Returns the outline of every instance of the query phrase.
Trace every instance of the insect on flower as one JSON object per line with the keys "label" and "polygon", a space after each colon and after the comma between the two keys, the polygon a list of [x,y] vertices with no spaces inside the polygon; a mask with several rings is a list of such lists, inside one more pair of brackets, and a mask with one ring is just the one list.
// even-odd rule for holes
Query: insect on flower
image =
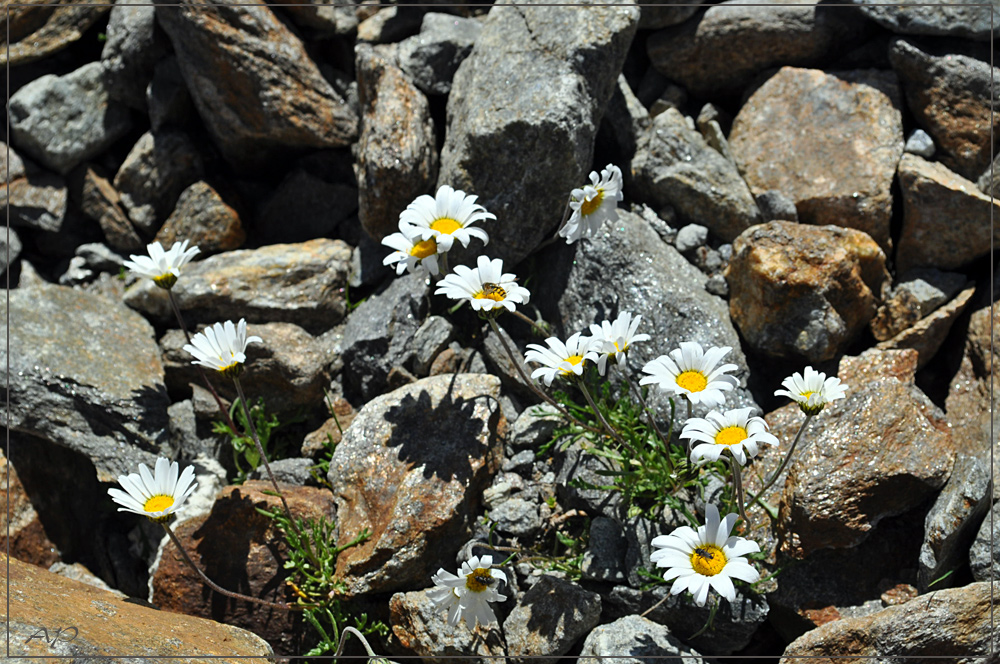
{"label": "insect on flower", "polygon": [[486,297],[493,295],[497,296],[502,299],[502,298],[506,297],[506,291],[496,283],[485,282],[482,284],[483,290],[483,295]]}
{"label": "insect on flower", "polygon": [[706,549],[702,548],[695,548],[694,553],[700,557],[706,560],[714,560],[714,554]]}

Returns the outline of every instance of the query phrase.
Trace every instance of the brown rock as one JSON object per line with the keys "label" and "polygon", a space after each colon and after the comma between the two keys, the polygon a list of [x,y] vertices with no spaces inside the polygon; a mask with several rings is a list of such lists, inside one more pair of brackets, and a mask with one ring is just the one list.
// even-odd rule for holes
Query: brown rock
{"label": "brown rock", "polygon": [[[447,612],[438,608],[427,596],[425,590],[394,594],[389,601],[390,616],[393,634],[396,638],[398,654],[410,655],[415,654],[441,664],[468,664],[495,661],[486,657],[501,658],[505,653],[505,647],[494,638],[483,639],[478,630],[474,632],[469,630],[463,619],[458,626],[450,626],[447,620]],[[470,659],[470,656],[482,656],[484,660]]]}
{"label": "brown rock", "polygon": [[25,165],[23,161],[13,148],[4,142],[0,141],[0,178],[5,183],[17,179],[26,175]]}
{"label": "brown rock", "polygon": [[734,322],[750,345],[761,352],[777,357],[802,357],[812,362],[830,360],[842,351],[865,327],[875,313],[876,301],[888,279],[883,251],[864,232],[832,226],[818,227],[782,221],[753,226],[738,237],[733,246],[733,256],[725,274],[730,288],[730,312]]}
{"label": "brown rock", "polygon": [[438,174],[438,156],[435,147],[434,127],[427,99],[394,63],[394,51],[359,43],[356,47],[356,67],[362,115],[362,131],[358,146],[359,216],[367,233],[377,241],[398,230],[399,215],[418,195],[431,193]]}
{"label": "brown rock", "polygon": [[670,79],[679,83],[700,98],[736,94],[759,73],[768,68],[784,65],[810,66],[818,63],[833,48],[841,49],[865,32],[858,18],[846,11],[790,0],[764,5],[736,0],[731,0],[711,7],[700,17],[650,35],[647,48],[652,65]]}
{"label": "brown rock", "polygon": [[176,242],[187,239],[192,246],[198,246],[203,256],[239,248],[245,242],[246,236],[238,213],[224,201],[208,183],[199,181],[186,188],[180,195],[173,211],[156,234],[156,240],[161,242],[165,247],[170,247]]}
{"label": "brown rock", "polygon": [[358,119],[344,99],[323,77],[298,38],[265,6],[213,5],[201,0],[178,6],[157,0],[157,19],[173,43],[180,67],[199,113],[228,161],[236,168],[245,171],[265,166],[277,155],[295,151],[347,146],[357,138]]}
{"label": "brown rock", "polygon": [[940,160],[953,171],[970,180],[977,179],[990,164],[994,144],[990,135],[1000,132],[1000,119],[994,117],[990,100],[992,86],[991,73],[994,81],[1000,76],[999,70],[978,59],[957,53],[928,53],[906,40],[896,39],[890,47],[889,56],[893,67],[902,81],[908,105],[918,124],[931,135],[940,151]]}
{"label": "brown rock", "polygon": [[346,583],[348,595],[384,592],[425,585],[444,560],[453,560],[458,547],[468,537],[470,524],[478,512],[478,500],[500,464],[506,423],[498,406],[500,379],[480,373],[430,377],[376,398],[364,406],[332,456],[329,475],[339,510],[340,543],[345,543],[367,527],[372,536],[364,543],[339,555],[336,574]]}
{"label": "brown rock", "polygon": [[971,299],[975,291],[975,286],[973,282],[949,303],[891,338],[880,343],[875,347],[881,350],[912,348],[919,353],[918,369],[923,368],[938,351],[948,335],[954,323]]}
{"label": "brown rock", "polygon": [[74,172],[71,181],[71,194],[86,215],[99,223],[105,238],[110,246],[120,251],[138,253],[144,250],[145,244],[122,208],[119,194],[97,166],[89,164]]}
{"label": "brown rock", "polygon": [[902,272],[914,267],[935,267],[946,270],[960,267],[990,252],[991,237],[1000,239],[1000,232],[994,232],[991,227],[991,208],[994,215],[1000,208],[1000,202],[994,201],[979,191],[976,184],[954,173],[940,163],[930,162],[916,155],[906,154],[899,162],[898,173],[903,199],[903,223],[896,255],[897,271]]}
{"label": "brown rock", "polygon": [[955,445],[943,413],[912,383],[918,357],[915,350],[893,351],[870,350],[856,358],[844,357],[837,376],[849,387],[847,398],[835,402],[822,411],[822,431],[814,424],[791,462],[777,522],[782,551],[800,559],[821,548],[850,548],[863,541],[880,520],[910,511],[921,504],[946,482],[955,457]]}
{"label": "brown rock", "polygon": [[0,182],[0,206],[9,211],[10,225],[14,227],[26,227],[40,230],[57,232],[61,230],[67,217],[68,190],[64,178],[49,172],[39,172],[12,181],[8,184]]}
{"label": "brown rock", "polygon": [[330,441],[335,445],[340,443],[342,439],[342,431],[345,432],[357,416],[357,412],[346,400],[340,397],[335,397],[332,404],[333,416],[324,422],[319,429],[306,435],[301,449],[302,457],[316,458]]}
{"label": "brown rock", "polygon": [[926,656],[951,658],[956,662],[989,661],[989,653],[995,653],[1000,645],[1000,637],[991,624],[991,586],[987,581],[958,588],[933,592],[899,606],[892,606],[869,616],[841,619],[806,633],[788,645],[783,654],[781,664],[792,664],[806,658],[817,664],[832,664],[844,662],[898,658],[910,661],[930,661]]}
{"label": "brown rock", "polygon": [[[188,264],[173,291],[189,325],[245,318],[249,323],[270,322],[291,322],[313,333],[328,329],[342,320],[346,312],[343,290],[351,266],[351,248],[341,240],[318,239],[303,243],[271,245],[257,249],[230,251]],[[175,320],[166,293],[145,278],[126,291],[125,302],[130,306],[165,322]]]}
{"label": "brown rock", "polygon": [[46,568],[60,561],[60,554],[56,546],[48,537],[36,511],[14,468],[0,450],[0,550],[7,551],[13,557],[25,562]]}
{"label": "brown rock", "polygon": [[[285,582],[289,572],[283,568],[287,544],[269,517],[259,514],[256,509],[281,508],[280,499],[264,492],[274,490],[270,482],[251,480],[240,486],[228,486],[221,491],[209,515],[178,522],[173,530],[196,565],[221,587],[273,602],[294,601],[295,595]],[[251,631],[270,642],[278,654],[300,654],[308,631],[300,613],[279,610],[244,601],[226,598],[206,587],[197,574],[189,567],[171,541],[163,550],[160,563],[152,578],[153,603],[166,611],[209,618]],[[333,518],[335,513],[329,490],[278,484],[294,516],[307,519]]]}
{"label": "brown rock", "polygon": [[819,225],[829,224],[862,230],[872,237],[887,254],[890,247],[891,187],[893,176],[904,146],[901,113],[901,96],[895,74],[878,71],[827,74],[821,71],[784,67],[753,93],[735,119],[729,141],[732,153],[754,196],[776,189],[794,202],[801,222]]}
{"label": "brown rock", "polygon": [[[6,18],[2,23],[5,29],[0,33],[0,66],[16,66],[30,63],[62,50],[81,38],[87,30],[112,8],[113,0],[59,0],[55,3],[48,0],[29,0],[15,3],[4,3]],[[8,33],[10,41],[8,49]]]}

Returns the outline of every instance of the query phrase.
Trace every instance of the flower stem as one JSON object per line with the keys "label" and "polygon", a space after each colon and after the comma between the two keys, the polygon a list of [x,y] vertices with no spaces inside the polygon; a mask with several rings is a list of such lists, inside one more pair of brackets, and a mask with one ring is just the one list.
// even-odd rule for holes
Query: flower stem
{"label": "flower stem", "polygon": [[546,330],[539,325],[520,311],[514,310],[514,315],[520,318],[532,326],[535,331],[539,333],[543,336],[545,336],[548,334]]}
{"label": "flower stem", "polygon": [[439,272],[441,276],[447,275],[450,271],[447,256],[447,252],[443,252],[445,253],[440,254],[440,261]]}
{"label": "flower stem", "polygon": [[650,424],[659,438],[663,442],[668,468],[668,472],[673,473],[673,462],[669,453],[670,443],[659,428],[655,421],[655,417],[642,396],[641,391],[631,380],[626,371],[619,369],[619,371],[624,378],[630,389],[634,394],[647,415]]}
{"label": "flower stem", "polygon": [[745,512],[744,503],[744,493],[743,489],[740,464],[735,457],[730,457],[730,463],[732,470],[734,482],[734,492],[739,514],[749,529],[751,523]]}
{"label": "flower stem", "polygon": [[182,545],[179,539],[166,523],[161,524],[175,546],[181,554],[186,563],[200,576],[204,583],[217,592],[228,597],[235,599],[239,599],[273,608],[284,610],[301,610],[302,607],[283,603],[277,603],[268,601],[227,590],[216,584],[203,572],[196,566]]}
{"label": "flower stem", "polygon": [[[198,364],[194,364],[200,375],[204,383],[213,396],[219,409],[225,418],[228,425],[233,432],[238,435],[238,430],[229,413],[229,411],[224,405],[219,395],[209,380],[202,366]],[[191,337],[184,320],[172,290],[167,290],[169,301],[180,326],[187,340],[188,344],[191,344]]]}
{"label": "flower stem", "polygon": [[806,414],[806,417],[799,429],[787,454],[779,467],[775,472],[768,480],[760,491],[752,498],[746,508],[751,509],[754,505],[758,503],[764,494],[777,480],[788,464],[802,435],[814,415]]}
{"label": "flower stem", "polygon": [[631,453],[634,458],[639,458],[638,452],[619,435],[606,420],[592,397],[582,377],[578,377],[577,382],[580,389],[591,408],[604,428],[612,438]]}
{"label": "flower stem", "polygon": [[573,415],[554,399],[539,389],[527,376],[522,369],[520,361],[517,359],[509,345],[501,333],[498,326],[493,318],[487,318],[488,321],[494,333],[496,334],[515,367],[518,373],[527,386],[537,395],[542,399],[554,407],[564,416],[571,421],[585,430],[602,435],[605,433],[601,430],[590,426],[577,419]]}
{"label": "flower stem", "polygon": [[375,658],[376,656],[373,650],[361,632],[350,626],[345,626],[336,652],[334,657],[340,657],[346,642],[347,636],[350,632],[358,637],[361,641],[370,659],[371,658]]}

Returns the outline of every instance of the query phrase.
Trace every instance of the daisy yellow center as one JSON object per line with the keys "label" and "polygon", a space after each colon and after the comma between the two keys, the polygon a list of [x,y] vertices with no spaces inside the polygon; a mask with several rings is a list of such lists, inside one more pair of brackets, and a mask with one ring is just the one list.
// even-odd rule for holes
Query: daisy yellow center
{"label": "daisy yellow center", "polygon": [[431,223],[430,228],[440,232],[443,234],[451,234],[456,230],[462,227],[462,224],[455,220],[450,218],[440,218]]}
{"label": "daisy yellow center", "polygon": [[424,259],[437,253],[437,244],[433,237],[430,239],[418,242],[414,245],[410,251],[410,255],[420,259]]}
{"label": "daisy yellow center", "polygon": [[801,398],[805,400],[809,400],[810,397],[814,394],[815,394],[815,391],[805,391],[800,394]]}
{"label": "daisy yellow center", "polygon": [[476,568],[473,572],[466,577],[466,588],[471,591],[479,593],[484,591],[493,583],[493,578],[487,568]]}
{"label": "daisy yellow center", "polygon": [[230,364],[216,370],[225,377],[230,378],[238,377],[242,371],[242,364],[234,361]]}
{"label": "daisy yellow center", "polygon": [[483,290],[474,295],[474,299],[490,299],[499,302],[503,300],[506,296],[506,291],[498,285],[493,283],[483,283]]}
{"label": "daisy yellow center", "polygon": [[168,290],[170,290],[176,282],[178,277],[169,271],[159,276],[153,278],[153,282],[159,287]]}
{"label": "daisy yellow center", "polygon": [[700,372],[692,370],[688,370],[683,372],[676,377],[676,384],[683,389],[693,392],[699,392],[704,390],[707,386],[708,382],[704,375]]}
{"label": "daisy yellow center", "polygon": [[175,502],[173,497],[169,495],[158,495],[150,498],[144,505],[144,511],[151,513],[160,512],[172,506]]}
{"label": "daisy yellow center", "polygon": [[[570,355],[564,360],[574,366],[580,364],[583,360],[583,356],[579,355]],[[563,370],[563,374],[569,374],[574,372],[567,370]]]}
{"label": "daisy yellow center", "polygon": [[598,190],[596,195],[590,200],[584,200],[580,208],[581,214],[585,216],[592,215],[600,206],[604,197],[604,190]]}
{"label": "daisy yellow center", "polygon": [[721,549],[715,545],[707,544],[701,544],[692,551],[690,558],[694,571],[705,576],[713,576],[719,574],[725,566],[727,562],[727,558]]}
{"label": "daisy yellow center", "polygon": [[740,443],[748,437],[746,429],[739,426],[729,426],[721,430],[715,437],[716,444],[723,445],[734,445]]}

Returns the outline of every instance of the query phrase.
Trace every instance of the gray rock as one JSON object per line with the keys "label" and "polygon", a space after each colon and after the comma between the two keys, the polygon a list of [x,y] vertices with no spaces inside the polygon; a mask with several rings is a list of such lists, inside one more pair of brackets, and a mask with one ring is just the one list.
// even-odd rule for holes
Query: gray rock
{"label": "gray rock", "polygon": [[578,660],[579,664],[598,664],[601,657],[614,656],[617,664],[647,664],[654,657],[670,657],[680,664],[698,664],[703,660],[701,655],[681,642],[665,627],[645,618],[633,615],[624,617],[611,623],[597,627],[586,637]]}
{"label": "gray rock", "polygon": [[93,271],[87,268],[85,258],[78,256],[74,256],[70,260],[66,270],[58,279],[59,285],[69,285],[80,284],[88,281],[93,278]]}
{"label": "gray rock", "polygon": [[99,272],[108,272],[117,274],[122,266],[125,259],[122,255],[116,252],[104,244],[98,243],[86,243],[78,247],[76,252],[78,257],[83,258],[85,266],[93,270]]}
{"label": "gray rock", "polygon": [[689,524],[685,523],[667,523],[662,520],[652,521],[642,516],[633,516],[623,522],[623,531],[627,544],[624,561],[628,584],[637,588],[649,582],[649,579],[639,574],[640,568],[653,572],[656,568],[654,563],[650,562],[650,556],[654,550],[650,542],[657,536],[670,534],[676,527]]}
{"label": "gray rock", "polygon": [[290,152],[347,146],[356,139],[358,130],[357,114],[320,72],[300,40],[264,5],[219,5],[211,13],[196,5],[174,6],[155,0],[157,20],[169,37],[185,80],[202,120],[226,159],[236,170],[249,171],[268,166],[270,161]]}
{"label": "gray rock", "polygon": [[448,319],[441,316],[434,315],[427,318],[414,333],[412,344],[414,350],[413,367],[416,374],[422,377],[426,376],[431,364],[437,355],[448,347],[454,335],[454,327]]}
{"label": "gray rock", "polygon": [[[383,259],[387,255],[385,246],[374,240],[363,232],[352,254],[352,264],[350,276],[350,287],[373,286],[385,282],[390,278],[394,278],[394,271],[390,267],[383,265]],[[357,226],[361,227],[359,220]]]}
{"label": "gray rock", "polygon": [[598,581],[622,583],[626,580],[624,561],[626,552],[627,542],[620,523],[615,520],[600,516],[594,518],[591,522],[589,540],[589,549],[585,552],[581,565],[582,578]]}
{"label": "gray rock", "polygon": [[398,42],[419,32],[423,8],[419,7],[410,7],[405,6],[385,6],[372,15],[360,22],[357,29],[357,41],[375,44],[384,44]]}
{"label": "gray rock", "polygon": [[[533,401],[537,400],[537,396],[525,383],[523,376],[530,380],[531,368],[527,365],[513,340],[504,327],[498,323],[498,328],[503,341],[494,332],[491,328],[487,328],[483,335],[482,350],[485,356],[484,372],[491,373],[500,377],[506,389]],[[514,354],[513,359],[507,349]],[[515,359],[519,365],[514,365]],[[520,365],[521,372],[517,371]]]}
{"label": "gray rock", "polygon": [[[574,7],[520,2],[515,6],[492,9],[472,52],[455,75],[447,111],[448,125],[438,182],[479,196],[478,202],[499,218],[483,225],[491,237],[490,253],[513,266],[529,254],[540,241],[555,232],[570,191],[585,182],[592,165],[592,145],[605,107],[612,94],[637,26],[639,11],[634,4],[595,5],[585,13]],[[456,254],[459,259],[475,256],[464,251]]]}
{"label": "gray rock", "polygon": [[109,245],[123,251],[134,253],[143,252],[146,244],[140,236],[122,208],[119,194],[100,168],[89,164],[73,172],[70,182],[70,194],[74,202],[78,204],[84,214],[99,224],[105,240]]}
{"label": "gray rock", "polygon": [[63,50],[80,39],[98,21],[111,9],[112,0],[103,0],[85,5],[71,4],[41,6],[29,4],[11,8],[9,19],[11,26],[11,42],[0,56],[0,67],[14,67],[31,63]]}
{"label": "gray rock", "polygon": [[365,230],[372,238],[379,240],[398,230],[399,214],[419,195],[430,193],[439,173],[434,126],[427,97],[410,82],[399,67],[394,64],[393,49],[360,43],[355,48],[355,67],[357,72],[359,98],[362,111],[362,130],[358,145],[358,215]]}
{"label": "gray rock", "polygon": [[110,101],[102,75],[102,64],[93,61],[64,76],[45,75],[27,84],[10,97],[9,104],[12,143],[19,149],[52,170],[65,174],[82,161],[101,154],[132,127],[128,109]]}
{"label": "gray rock", "polygon": [[519,497],[512,497],[501,502],[494,508],[489,511],[487,516],[496,523],[496,529],[502,533],[529,540],[536,536],[543,526],[538,506]]}
{"label": "gray rock", "polygon": [[760,215],[749,189],[732,162],[710,146],[700,134],[690,127],[681,113],[675,109],[669,109],[656,117],[647,131],[639,137],[637,151],[632,163],[635,196],[657,209],[667,205],[672,206],[684,221],[704,225],[720,238],[729,242],[750,226],[760,222]]}
{"label": "gray rock", "polygon": [[68,190],[64,178],[42,170],[14,180],[0,191],[0,204],[9,211],[10,226],[30,228],[43,231],[60,232],[72,224],[72,216],[67,216]]}
{"label": "gray rock", "polygon": [[919,0],[904,0],[890,4],[881,3],[877,0],[850,0],[867,17],[895,33],[922,35],[949,36],[960,37],[984,41],[989,40],[994,19],[990,19],[1000,7],[995,1],[973,5],[959,2],[924,3]]}
{"label": "gray rock", "polygon": [[775,220],[799,221],[797,210],[793,201],[779,191],[764,191],[754,197],[760,210],[763,224]]}
{"label": "gray rock", "polygon": [[23,247],[22,243],[14,229],[7,227],[4,231],[0,232],[0,273],[7,274],[11,267],[15,265],[19,257]]}
{"label": "gray rock", "polygon": [[549,442],[553,431],[563,424],[562,416],[551,406],[547,404],[540,404],[530,408],[521,414],[514,423],[508,433],[508,443],[512,449],[517,450],[525,449],[530,450],[536,450],[543,444]]}
{"label": "gray rock", "polygon": [[193,114],[193,103],[175,56],[171,56],[158,62],[155,66],[152,77],[147,86],[145,94],[151,128],[155,132],[168,125],[183,126]]}
{"label": "gray rock", "polygon": [[[152,468],[157,455],[168,442],[167,409],[169,402],[163,380],[163,369],[150,325],[139,315],[107,299],[64,287],[51,286],[9,291],[9,310],[5,310],[0,341],[0,360],[10,365],[10,410],[3,423],[15,431],[43,438],[87,456],[96,468],[98,482],[115,482],[118,475],[137,472],[140,461]],[[8,316],[17,323],[16,346],[23,350],[6,355]]]}
{"label": "gray rock", "polygon": [[970,548],[969,557],[970,568],[974,579],[978,581],[987,581],[1000,577],[1000,547],[995,547],[994,543],[1000,541],[1000,501],[993,504],[990,512],[986,516]]}
{"label": "gray rock", "polygon": [[185,133],[175,130],[164,130],[158,133],[146,132],[135,144],[115,176],[114,186],[121,196],[121,203],[135,226],[149,236],[155,235],[172,210],[183,190],[203,176],[204,169],[201,157],[193,141]]}
{"label": "gray rock", "polygon": [[610,460],[581,451],[578,442],[557,456],[555,462],[557,495],[559,502],[566,510],[581,509],[593,515],[601,515],[613,519],[621,519],[626,508],[620,492],[601,488],[588,488],[588,486],[602,487],[612,485],[612,478],[597,472],[617,469],[617,465]]}
{"label": "gray rock", "polygon": [[[389,602],[389,607],[394,637],[390,646],[397,654],[410,656],[416,654],[443,664],[490,664],[505,655],[503,644],[497,639],[485,639],[477,632],[469,630],[464,619],[456,626],[449,625],[446,610],[437,608],[434,602],[428,598],[424,590],[393,594]],[[455,573],[456,569],[450,569],[450,573]]]}
{"label": "gray rock", "polygon": [[598,625],[601,614],[601,598],[599,594],[585,590],[575,583],[546,574],[541,576],[529,589],[518,597],[517,604],[504,622],[504,631],[508,648],[508,654],[516,664],[523,664],[541,656],[556,656],[566,654],[579,638]]}
{"label": "gray rock", "polygon": [[0,176],[5,184],[26,175],[25,164],[19,155],[6,142],[0,141]]}
{"label": "gray rock", "polygon": [[933,139],[923,129],[916,129],[911,133],[904,146],[904,151],[913,154],[920,156],[926,159],[931,159],[935,152],[935,147]]}
{"label": "gray rock", "polygon": [[310,0],[303,2],[296,0],[290,0],[274,3],[282,5],[282,11],[286,12],[297,25],[325,35],[331,34],[345,36],[352,36],[357,29],[359,22],[357,11],[358,7],[355,3],[344,0]]}
{"label": "gray rock", "polygon": [[341,345],[344,367],[343,376],[345,391],[356,394],[362,401],[367,401],[385,391],[389,372],[394,367],[409,364],[414,356],[412,340],[425,313],[428,288],[425,278],[412,274],[396,278],[384,292],[370,297],[348,316]]}
{"label": "gray rock", "polygon": [[428,12],[423,18],[419,34],[400,41],[398,54],[399,66],[426,95],[447,95],[450,91],[454,75],[462,61],[471,53],[474,43],[482,31],[481,21],[442,13]]}
{"label": "gray rock", "polygon": [[679,230],[675,239],[675,248],[682,253],[686,253],[704,245],[707,241],[708,237],[708,228],[697,224],[688,224]]}
{"label": "gray rock", "polygon": [[105,81],[110,97],[140,111],[146,111],[146,89],[153,76],[154,66],[166,54],[167,44],[163,34],[155,29],[155,11],[152,0],[139,0],[128,4],[118,3],[112,8],[105,33],[106,37],[101,57]]}
{"label": "gray rock", "polygon": [[[272,245],[253,250],[241,250],[222,253],[187,265],[173,292],[189,325],[245,318],[249,322],[291,322],[314,334],[327,330],[342,320],[346,312],[343,290],[350,265],[351,248],[340,240],[319,239],[299,244]],[[151,280],[143,279],[125,292],[125,304],[163,322],[172,321],[174,317],[166,292],[154,285]],[[224,281],[226,288],[217,287]]]}
{"label": "gray rock", "polygon": [[[338,576],[346,585],[346,594],[379,593],[427,584],[431,574],[468,538],[480,496],[499,466],[503,449],[501,433],[505,425],[497,400],[501,385],[496,377],[484,375],[461,374],[426,378],[370,401],[361,409],[334,452],[328,476],[337,506],[340,543],[346,542],[367,527],[372,535],[363,546],[347,549],[337,557]],[[429,445],[427,435],[432,433],[434,443]]]}
{"label": "gray rock", "polygon": [[[211,458],[217,465],[216,456],[231,455],[231,449],[228,443],[220,445],[218,435],[210,432],[206,425],[203,431],[199,431],[199,423],[196,417],[192,398],[170,404],[168,409],[170,440],[170,445],[173,450],[177,450],[183,457],[192,459],[200,455],[204,459]],[[221,479],[225,480],[225,471],[223,470]]]}
{"label": "gray rock", "polygon": [[722,113],[711,104],[706,104],[699,113],[696,122],[696,127],[709,145],[729,161],[735,163],[729,148],[728,142],[720,124]]}
{"label": "gray rock", "polygon": [[[303,486],[316,483],[311,473],[311,469],[315,467],[315,460],[307,458],[287,458],[268,462],[277,482],[290,484],[294,486]],[[262,463],[251,475],[250,479],[269,481],[269,477]]]}
{"label": "gray rock", "polygon": [[616,87],[608,103],[595,140],[595,154],[604,155],[610,163],[618,165],[622,169],[624,191],[630,191],[632,187],[631,161],[636,151],[638,135],[650,124],[650,115],[633,93],[624,76],[619,75]]}
{"label": "gray rock", "polygon": [[730,293],[728,283],[722,274],[714,274],[709,277],[705,284],[705,290],[711,294],[724,299],[728,298]]}
{"label": "gray rock", "polygon": [[287,175],[257,212],[254,241],[264,244],[300,242],[325,237],[338,237],[338,227],[358,209],[358,189],[352,185],[341,183],[330,183],[300,169],[296,169]]}
{"label": "gray rock", "polygon": [[931,268],[918,268],[902,274],[899,281],[893,289],[893,293],[904,291],[910,295],[917,304],[919,317],[923,318],[954,297],[963,287],[968,282],[964,274],[950,272],[944,272]]}
{"label": "gray rock", "polygon": [[682,23],[695,14],[699,8],[700,0],[695,2],[688,2],[688,0],[669,0],[665,2],[656,4],[640,5],[640,12],[639,29],[644,30],[664,28]]}
{"label": "gray rock", "polygon": [[[983,517],[988,512],[991,501],[990,476],[987,463],[975,457],[961,455],[957,459],[950,478],[925,519],[924,538],[919,560],[919,576],[920,586],[925,589],[942,574],[955,568],[966,555],[966,549]],[[935,583],[935,589],[942,587]]]}
{"label": "gray rock", "polygon": [[517,472],[530,470],[535,460],[535,454],[530,448],[517,453],[505,461],[501,469],[506,472]]}
{"label": "gray rock", "polygon": [[156,234],[155,240],[160,242],[165,247],[170,247],[176,242],[188,240],[190,245],[200,247],[199,258],[220,252],[237,249],[245,243],[246,235],[240,217],[236,211],[224,201],[217,191],[204,181],[199,181],[189,186],[181,193],[173,210]]}

